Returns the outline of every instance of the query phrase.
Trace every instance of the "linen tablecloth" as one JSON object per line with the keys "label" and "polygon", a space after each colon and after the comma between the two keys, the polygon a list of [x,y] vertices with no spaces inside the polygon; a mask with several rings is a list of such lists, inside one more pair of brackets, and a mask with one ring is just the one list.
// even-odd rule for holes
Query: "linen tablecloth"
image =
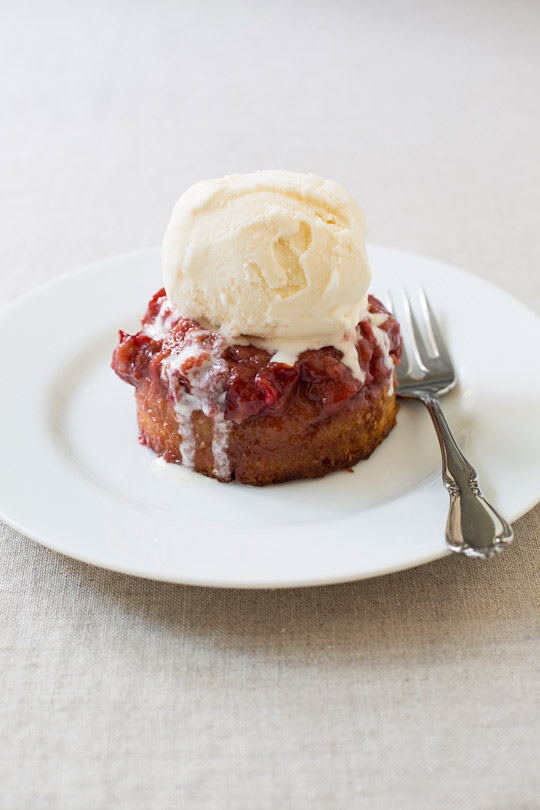
{"label": "linen tablecloth", "polygon": [[[322,808],[529,810],[540,807],[540,507],[518,520],[514,545],[490,564],[454,556],[399,574],[345,585],[280,591],[226,591],[157,583],[105,571],[60,556],[0,525],[0,808],[214,808],[218,810]],[[195,179],[266,167],[310,171],[341,182],[357,196],[366,211],[370,240],[435,256],[494,282],[540,313],[540,171],[538,157],[540,51],[537,46],[540,6],[526,2],[291,2],[67,2],[4,3],[0,31],[2,74],[1,176],[2,262],[0,304],[6,304],[37,284],[90,261],[159,243],[175,198]]]}

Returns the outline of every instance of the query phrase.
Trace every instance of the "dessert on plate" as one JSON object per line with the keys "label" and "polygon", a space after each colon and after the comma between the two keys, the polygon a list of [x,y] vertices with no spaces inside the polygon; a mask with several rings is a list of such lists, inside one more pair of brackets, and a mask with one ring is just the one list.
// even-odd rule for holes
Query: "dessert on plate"
{"label": "dessert on plate", "polygon": [[318,177],[283,171],[263,171],[199,182],[187,190],[176,203],[162,244],[163,287],[150,301],[139,332],[132,336],[120,331],[120,342],[114,352],[112,366],[120,378],[134,386],[140,441],[168,461],[175,462],[225,482],[235,480],[255,486],[295,479],[320,477],[333,470],[348,468],[370,455],[394,426],[397,412],[394,367],[402,354],[398,323],[377,299],[367,293],[371,276],[365,245],[365,220],[359,204],[342,186]]}

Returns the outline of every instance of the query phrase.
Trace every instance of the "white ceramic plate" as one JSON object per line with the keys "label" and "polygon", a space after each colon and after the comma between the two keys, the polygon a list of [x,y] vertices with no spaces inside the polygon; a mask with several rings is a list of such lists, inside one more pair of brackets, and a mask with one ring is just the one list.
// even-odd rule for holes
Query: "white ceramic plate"
{"label": "white ceramic plate", "polygon": [[[427,413],[417,402],[402,405],[396,428],[369,460],[360,463],[352,474],[343,470],[320,480],[295,482],[263,488],[221,484],[175,466],[157,463],[154,453],[138,444],[133,389],[120,381],[109,367],[119,328],[135,332],[150,296],[162,285],[157,249],[110,259],[54,281],[18,301],[0,316],[3,373],[2,426],[0,437],[0,512],[4,520],[27,536],[69,556],[113,570],[167,581],[229,587],[279,587],[331,583],[374,576],[427,562],[446,554],[444,535],[448,497],[441,483],[439,449]],[[451,425],[478,472],[484,494],[512,521],[533,506],[540,494],[540,377],[537,373],[540,319],[508,295],[473,276],[430,259],[380,247],[370,247],[374,275],[373,294],[383,297],[386,290],[423,283],[439,316],[459,372],[459,387],[442,401]]]}

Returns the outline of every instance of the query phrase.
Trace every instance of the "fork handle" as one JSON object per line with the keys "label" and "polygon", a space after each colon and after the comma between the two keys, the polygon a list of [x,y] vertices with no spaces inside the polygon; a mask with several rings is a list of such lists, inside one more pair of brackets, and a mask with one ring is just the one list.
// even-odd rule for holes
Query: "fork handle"
{"label": "fork handle", "polygon": [[480,491],[477,473],[464,456],[455,440],[436,396],[428,395],[421,399],[427,407],[433,421],[441,449],[443,468],[442,476],[444,484],[450,495],[449,513],[446,529],[446,540],[449,547],[454,551],[486,559],[490,558],[513,538],[512,528],[502,516],[489,504]]}

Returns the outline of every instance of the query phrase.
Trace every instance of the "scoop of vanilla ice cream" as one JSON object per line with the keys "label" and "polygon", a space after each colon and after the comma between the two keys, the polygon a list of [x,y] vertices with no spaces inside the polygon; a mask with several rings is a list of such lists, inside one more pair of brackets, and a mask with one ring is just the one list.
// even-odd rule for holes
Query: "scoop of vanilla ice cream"
{"label": "scoop of vanilla ice cream", "polygon": [[365,220],[359,204],[342,186],[314,175],[269,170],[199,182],[188,189],[176,203],[162,244],[162,261],[164,282],[168,298],[184,316],[197,320],[208,328],[218,328],[233,337],[242,335],[262,338],[264,343],[281,349],[288,340],[299,350],[340,343],[344,334],[355,328],[365,310],[371,274],[365,248]]}

